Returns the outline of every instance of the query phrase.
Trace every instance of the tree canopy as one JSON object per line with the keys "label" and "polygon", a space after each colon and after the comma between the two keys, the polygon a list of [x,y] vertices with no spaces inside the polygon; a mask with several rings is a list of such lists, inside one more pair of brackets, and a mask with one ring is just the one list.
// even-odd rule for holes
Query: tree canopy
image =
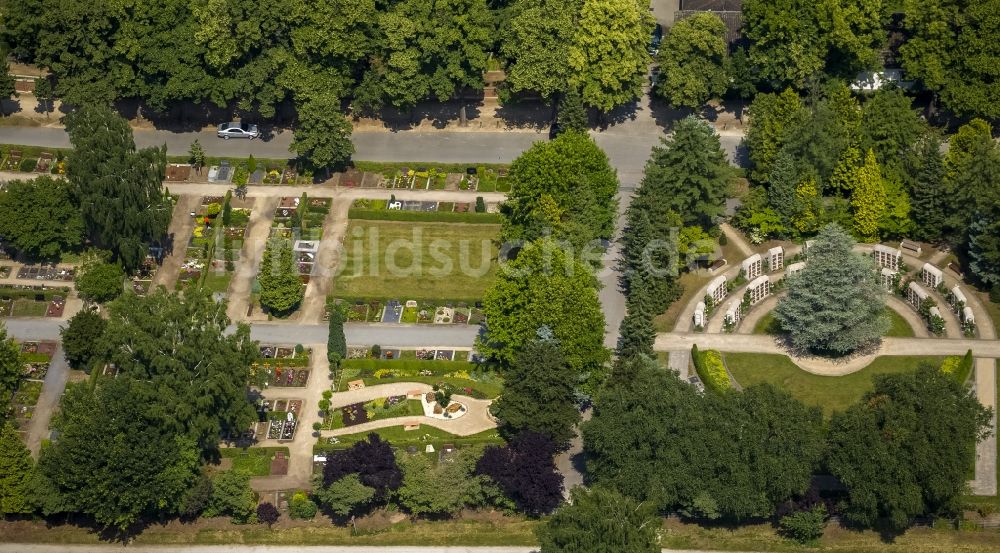
{"label": "tree canopy", "polygon": [[658,532],[659,524],[654,511],[648,503],[639,503],[610,489],[598,487],[588,491],[576,487],[571,493],[571,502],[560,509],[536,530],[541,553],[656,553],[660,551]]}
{"label": "tree canopy", "polygon": [[808,250],[808,263],[804,269],[789,279],[787,296],[780,299],[774,313],[783,330],[788,332],[792,345],[799,350],[838,356],[846,354],[877,343],[888,328],[888,320],[884,313],[885,293],[878,282],[873,263],[869,257],[853,252],[854,242],[839,226],[831,224],[822,229]]}
{"label": "tree canopy", "polygon": [[502,207],[503,225],[501,236],[503,240],[533,240],[549,232],[553,237],[570,241],[577,249],[592,245],[592,241],[602,238],[609,239],[613,236],[617,206],[618,178],[605,153],[585,133],[569,131],[548,142],[537,142],[514,161],[510,170],[511,191]]}
{"label": "tree canopy", "polygon": [[155,385],[157,411],[165,420],[159,423],[178,435],[191,437],[203,452],[215,452],[220,436],[241,432],[256,418],[246,395],[251,363],[258,358],[257,343],[249,339],[249,326],[240,323],[232,334],[225,333],[229,324],[224,303],[216,303],[206,291],[189,286],[179,296],[160,289],[143,298],[128,292],[108,306],[109,318],[106,330],[100,342],[102,358],[116,366],[119,373]]}
{"label": "tree canopy", "polygon": [[161,188],[166,164],[165,147],[137,150],[127,121],[105,106],[85,106],[67,116],[67,130],[74,147],[69,156],[67,176],[76,201],[80,208],[87,234],[97,247],[111,251],[114,257],[130,273],[136,270],[144,260],[149,245],[164,238],[172,212],[170,200],[163,195]]}
{"label": "tree canopy", "polygon": [[679,510],[693,517],[738,519],[772,515],[777,505],[806,490],[823,450],[821,415],[818,409],[806,407],[785,393],[768,386],[757,386],[719,396],[714,394],[697,394],[691,386],[661,368],[649,357],[638,357],[619,364],[608,385],[595,399],[593,419],[583,424],[584,449],[587,454],[588,473],[596,484],[610,487],[636,500],[648,502],[657,510]]}
{"label": "tree canopy", "polygon": [[836,414],[830,424],[828,467],[848,488],[847,515],[853,521],[870,527],[884,519],[893,529],[904,529],[918,516],[954,513],[958,508],[958,500],[964,492],[970,459],[974,458],[976,442],[988,432],[990,414],[964,385],[934,367],[926,365],[914,372],[874,376],[874,389],[845,412]]}
{"label": "tree canopy", "polygon": [[260,304],[269,311],[280,316],[286,315],[298,308],[304,296],[304,287],[298,275],[298,266],[295,259],[291,241],[280,237],[276,237],[269,240],[262,257],[258,279],[260,286]]}
{"label": "tree canopy", "polygon": [[503,371],[505,383],[503,394],[491,405],[491,411],[498,420],[498,429],[508,440],[524,431],[532,431],[545,435],[560,448],[567,446],[574,433],[573,428],[580,418],[575,399],[576,375],[573,368],[566,363],[558,343],[553,339],[540,338],[529,342],[517,353],[515,362]]}
{"label": "tree canopy", "polygon": [[606,113],[639,97],[649,62],[648,42],[655,23],[648,7],[634,0],[583,0],[576,30],[568,50],[569,84],[580,90],[585,104]]}
{"label": "tree canopy", "polygon": [[147,517],[178,512],[179,499],[195,479],[199,456],[195,441],[179,434],[165,412],[157,388],[148,382],[127,377],[100,379],[96,388],[81,384],[70,387],[62,399],[62,409],[53,426],[60,431],[59,440],[42,452],[39,461],[40,478],[34,494],[47,499],[40,510],[46,515],[62,512],[77,512],[92,516],[97,523],[107,527],[123,530]]}
{"label": "tree canopy", "polygon": [[673,106],[698,109],[707,101],[725,92],[729,86],[728,57],[729,46],[725,38],[726,26],[717,14],[709,12],[701,12],[675,22],[664,37],[660,45],[659,60],[661,74],[655,91]]}
{"label": "tree canopy", "polygon": [[64,180],[43,175],[28,181],[11,181],[0,192],[0,234],[6,246],[32,259],[57,259],[60,253],[76,250],[82,245],[84,237],[84,224],[79,208],[74,204],[70,186]]}
{"label": "tree canopy", "polygon": [[541,239],[524,246],[513,260],[503,264],[494,283],[484,295],[483,308],[487,321],[485,334],[477,337],[477,351],[507,367],[517,362],[517,354],[535,338],[540,327],[547,327],[559,344],[567,364],[579,378],[598,375],[609,356],[603,345],[605,320],[598,300],[595,278],[589,266],[572,256],[551,239]]}

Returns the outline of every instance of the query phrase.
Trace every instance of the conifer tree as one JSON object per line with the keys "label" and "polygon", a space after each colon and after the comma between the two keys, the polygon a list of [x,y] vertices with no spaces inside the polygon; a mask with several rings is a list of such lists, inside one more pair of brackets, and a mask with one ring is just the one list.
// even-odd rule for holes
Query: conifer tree
{"label": "conifer tree", "polygon": [[876,241],[879,236],[880,223],[885,215],[887,208],[887,196],[886,185],[873,150],[869,150],[864,163],[856,172],[855,185],[851,200],[854,218],[854,229],[857,235],[868,241]]}

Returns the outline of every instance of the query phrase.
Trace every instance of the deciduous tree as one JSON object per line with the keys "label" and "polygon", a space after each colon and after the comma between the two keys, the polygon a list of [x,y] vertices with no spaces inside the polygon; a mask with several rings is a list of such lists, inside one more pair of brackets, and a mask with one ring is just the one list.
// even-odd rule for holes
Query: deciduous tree
{"label": "deciduous tree", "polygon": [[[588,473],[596,484],[610,487],[637,500],[646,501],[659,510],[679,509],[690,516],[737,519],[771,515],[777,505],[806,490],[814,468],[823,453],[821,416],[817,408],[808,408],[784,393],[765,385],[719,396],[712,394],[700,395],[670,372],[663,371],[650,357],[639,357],[618,364],[609,385],[595,398],[593,419],[583,424],[584,447],[588,457]],[[641,390],[658,390],[655,395],[643,394]]]}
{"label": "deciduous tree", "polygon": [[298,121],[293,134],[293,140],[290,147],[293,152],[316,169],[329,169],[344,165],[355,151],[351,138],[353,128],[351,124],[340,111],[339,98],[328,98],[327,101],[317,99],[301,102],[297,105]]}
{"label": "deciduous tree", "polygon": [[480,491],[482,477],[475,474],[476,464],[482,453],[481,448],[467,447],[454,452],[451,458],[434,466],[425,455],[403,453],[397,454],[397,462],[403,472],[403,483],[395,493],[401,506],[414,515],[446,515],[455,514],[467,506],[478,506],[481,495]]}
{"label": "deciduous tree", "polygon": [[674,106],[698,109],[707,101],[725,92],[729,86],[728,61],[729,46],[725,38],[726,26],[718,16],[710,12],[701,12],[675,22],[663,39],[660,47],[659,60],[661,74],[655,91]]}
{"label": "deciduous tree", "polygon": [[83,309],[69,319],[67,326],[60,329],[63,351],[67,361],[72,368],[89,372],[91,368],[91,362],[100,355],[99,344],[107,323],[97,312],[91,309]]}
{"label": "deciduous tree", "polygon": [[569,85],[580,90],[585,104],[606,113],[639,97],[650,59],[647,49],[654,22],[649,9],[634,0],[583,0],[575,34],[568,51]]}
{"label": "deciduous tree", "polygon": [[828,465],[831,471],[848,488],[847,515],[853,522],[872,527],[884,519],[893,529],[905,529],[917,516],[947,514],[958,511],[960,497],[964,493],[969,460],[974,457],[976,443],[988,433],[990,414],[964,385],[932,366],[924,366],[913,372],[875,376],[873,389],[845,412],[836,414],[830,424]]}
{"label": "deciduous tree", "polygon": [[193,438],[206,456],[217,449],[220,437],[244,431],[256,417],[246,395],[251,363],[259,357],[257,343],[249,339],[249,326],[238,324],[234,333],[226,332],[230,324],[224,302],[216,303],[206,291],[189,286],[179,296],[160,289],[142,298],[128,292],[108,306],[108,327],[99,343],[102,359],[116,365],[120,375],[151,383],[158,391],[155,404],[165,420],[161,424],[175,433]]}
{"label": "deciduous tree", "polygon": [[888,321],[884,313],[885,292],[878,283],[871,259],[853,252],[854,242],[838,225],[830,224],[822,229],[809,250],[809,262],[804,270],[788,280],[788,295],[780,300],[774,314],[784,330],[788,332],[793,346],[799,350],[838,356],[846,354],[877,343],[888,328]]}
{"label": "deciduous tree", "polygon": [[587,135],[581,132],[565,132],[552,141],[536,143],[513,162],[510,173],[511,191],[502,209],[503,227],[501,234],[503,240],[534,240],[549,231],[557,238],[564,238],[581,248],[600,238],[610,239],[613,235],[617,206],[618,179],[605,154]]}
{"label": "deciduous tree", "polygon": [[0,423],[0,516],[23,514],[33,511],[29,500],[30,489],[29,484],[34,465],[29,452],[11,425]]}
{"label": "deciduous tree", "polygon": [[330,316],[328,326],[328,338],[327,351],[328,361],[331,366],[331,370],[339,366],[340,361],[347,357],[347,351],[346,338],[344,332],[344,316],[343,309],[340,305],[334,304],[330,306]]}
{"label": "deciduous tree", "polygon": [[9,400],[23,376],[25,367],[20,352],[20,347],[8,333],[4,323],[0,321],[0,413],[6,414]]}
{"label": "deciduous tree", "polygon": [[169,200],[160,192],[166,165],[165,147],[137,150],[127,121],[107,107],[85,106],[67,116],[67,130],[74,147],[69,156],[67,175],[77,203],[80,207],[88,235],[97,247],[109,250],[130,274],[140,266],[145,257],[148,245],[165,237],[172,210]]}
{"label": "deciduous tree", "polygon": [[509,22],[500,27],[500,53],[510,61],[506,69],[505,86],[509,87],[511,93],[534,91],[544,98],[551,98],[567,90],[567,83],[571,75],[571,70],[568,64],[569,46],[574,38],[575,26],[583,0],[515,0],[509,8]]}
{"label": "deciduous tree", "polygon": [[116,263],[106,263],[95,260],[87,263],[81,268],[80,273],[76,278],[76,288],[80,296],[85,300],[97,303],[104,303],[114,300],[124,292],[124,286],[125,274],[120,265]]}
{"label": "deciduous tree", "polygon": [[753,164],[751,176],[757,182],[766,182],[772,170],[779,153],[787,142],[793,128],[802,123],[808,114],[798,94],[793,89],[785,89],[781,94],[770,93],[757,95],[750,106],[749,111],[751,122],[746,134],[746,140],[750,159]]}
{"label": "deciduous tree", "polygon": [[562,501],[563,476],[556,469],[554,458],[556,451],[556,444],[546,435],[530,431],[525,431],[515,436],[506,446],[488,446],[476,466],[477,473],[485,475],[497,483],[505,495],[513,501],[519,511],[535,516],[547,514],[553,511]]}
{"label": "deciduous tree", "polygon": [[659,523],[654,511],[648,503],[639,503],[611,489],[597,487],[588,491],[576,487],[572,492],[571,502],[562,508],[536,530],[541,553],[656,553],[660,551],[658,532]]}
{"label": "deciduous tree", "polygon": [[45,176],[41,176],[31,180],[9,182],[0,193],[0,236],[4,236],[4,244],[31,259],[57,259],[60,254],[78,249],[82,244],[84,236],[84,225],[80,210],[73,202],[70,188],[66,181]]}
{"label": "deciduous tree", "polygon": [[250,485],[250,474],[242,470],[230,469],[218,473],[213,479],[213,491],[212,498],[205,511],[205,516],[231,516],[234,523],[241,524],[249,522],[256,510],[256,496]]}
{"label": "deciduous tree", "polygon": [[177,513],[182,495],[195,480],[199,457],[195,440],[181,437],[164,417],[159,390],[153,384],[127,377],[100,379],[95,389],[83,384],[70,387],[63,397],[61,412],[53,424],[60,432],[59,440],[41,452],[37,495],[58,497],[57,503],[42,506],[43,515],[58,512],[84,513],[103,526],[123,530],[147,517]]}
{"label": "deciduous tree", "polygon": [[588,265],[577,259],[551,239],[542,239],[524,246],[513,260],[504,265],[493,285],[485,292],[483,309],[488,321],[485,334],[477,338],[477,351],[505,366],[516,362],[518,352],[534,339],[539,328],[547,326],[559,343],[567,364],[578,377],[599,376],[609,353],[602,346],[605,322],[598,300],[595,279]]}

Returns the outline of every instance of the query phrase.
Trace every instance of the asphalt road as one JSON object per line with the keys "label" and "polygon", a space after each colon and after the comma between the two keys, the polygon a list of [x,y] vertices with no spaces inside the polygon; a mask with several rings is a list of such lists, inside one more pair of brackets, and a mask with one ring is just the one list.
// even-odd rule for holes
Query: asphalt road
{"label": "asphalt road", "polygon": [[[372,161],[436,161],[446,163],[504,163],[512,161],[536,141],[547,140],[547,134],[533,132],[413,131],[379,132],[355,132],[352,137],[356,150],[354,159]],[[134,134],[137,146],[167,145],[168,154],[185,155],[194,139],[198,139],[208,155],[243,157],[253,154],[256,158],[288,158],[292,132],[281,132],[266,140],[224,140],[217,138],[213,132],[175,132],[163,130],[136,130]],[[594,139],[606,152],[619,173],[624,189],[633,188],[638,182],[651,149],[664,134],[659,126],[636,121],[624,123],[605,132],[592,132]],[[21,127],[0,127],[0,143],[60,148],[72,147],[63,128]],[[731,159],[736,159],[741,137],[734,135],[721,136],[723,147]]]}
{"label": "asphalt road", "polygon": [[[479,330],[478,326],[432,325],[354,324],[346,324],[345,333],[348,343],[354,345],[369,345],[378,344],[384,347],[410,348],[417,347],[440,348],[464,348],[471,347]],[[327,325],[305,325],[256,323],[251,326],[251,337],[262,342],[280,344],[326,344],[328,332]],[[59,328],[63,321],[49,319],[3,318],[10,335],[20,340],[60,340]]]}

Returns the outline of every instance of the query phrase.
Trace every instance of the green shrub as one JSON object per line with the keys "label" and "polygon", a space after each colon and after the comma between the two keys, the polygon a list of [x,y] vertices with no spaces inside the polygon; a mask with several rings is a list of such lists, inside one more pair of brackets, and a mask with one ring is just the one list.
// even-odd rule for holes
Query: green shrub
{"label": "green shrub", "polygon": [[965,383],[970,376],[973,368],[974,362],[971,350],[968,350],[964,356],[949,356],[944,359],[940,368],[941,372],[951,376],[956,379],[959,383]]}
{"label": "green shrub", "polygon": [[732,383],[722,361],[721,353],[715,350],[708,350],[704,352],[699,352],[696,345],[692,347],[692,358],[698,375],[706,387],[716,393],[721,394],[732,387]]}
{"label": "green shrub", "polygon": [[289,504],[289,514],[291,518],[298,519],[311,519],[316,515],[317,509],[317,505],[307,496],[305,492],[299,491],[294,494]]}
{"label": "green shrub", "polygon": [[19,171],[24,172],[30,172],[34,171],[37,165],[37,158],[25,158],[20,161],[19,167]]}
{"label": "green shrub", "polygon": [[824,530],[826,515],[826,510],[822,503],[807,511],[799,511],[782,517],[779,524],[783,535],[801,543],[808,543],[819,539],[822,535]]}
{"label": "green shrub", "polygon": [[499,214],[494,214],[478,212],[472,213],[439,212],[426,212],[395,210],[382,210],[351,208],[349,212],[349,218],[359,220],[379,220],[413,222],[441,222],[483,224],[499,224],[501,220]]}

